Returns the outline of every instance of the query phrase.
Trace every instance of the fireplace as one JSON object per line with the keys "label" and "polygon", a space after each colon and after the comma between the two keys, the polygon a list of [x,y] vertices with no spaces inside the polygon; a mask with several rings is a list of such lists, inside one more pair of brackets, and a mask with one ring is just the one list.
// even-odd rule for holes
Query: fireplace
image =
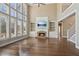
{"label": "fireplace", "polygon": [[44,31],[41,31],[37,32],[37,37],[40,38],[45,38],[46,36],[46,32]]}
{"label": "fireplace", "polygon": [[44,33],[39,33],[38,36],[45,37],[46,34]]}

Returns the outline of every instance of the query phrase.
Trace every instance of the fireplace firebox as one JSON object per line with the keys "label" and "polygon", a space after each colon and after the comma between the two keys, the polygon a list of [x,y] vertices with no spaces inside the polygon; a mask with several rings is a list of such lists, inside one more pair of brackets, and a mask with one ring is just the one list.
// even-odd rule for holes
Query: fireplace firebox
{"label": "fireplace firebox", "polygon": [[44,33],[39,33],[38,36],[45,37],[47,35]]}
{"label": "fireplace firebox", "polygon": [[37,33],[37,37],[40,38],[46,38],[46,32],[44,31],[40,31],[38,32]]}

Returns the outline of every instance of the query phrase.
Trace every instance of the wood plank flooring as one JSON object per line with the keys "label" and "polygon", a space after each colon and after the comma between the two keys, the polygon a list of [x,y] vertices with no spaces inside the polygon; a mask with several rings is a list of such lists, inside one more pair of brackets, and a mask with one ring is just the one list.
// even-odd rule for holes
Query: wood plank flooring
{"label": "wood plank flooring", "polygon": [[75,44],[66,40],[67,39],[63,39],[59,40],[54,38],[52,39],[43,39],[29,38],[30,39],[25,39],[21,41],[13,43],[13,44],[8,45],[4,47],[1,47],[0,50],[0,56],[78,56],[79,54],[79,49],[77,49],[75,48]]}

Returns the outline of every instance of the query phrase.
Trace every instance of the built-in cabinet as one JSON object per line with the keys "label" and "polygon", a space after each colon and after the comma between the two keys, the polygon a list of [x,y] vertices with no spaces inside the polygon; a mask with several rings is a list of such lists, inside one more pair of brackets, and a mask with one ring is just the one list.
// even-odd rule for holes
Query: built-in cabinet
{"label": "built-in cabinet", "polygon": [[55,22],[49,22],[49,31],[55,31]]}

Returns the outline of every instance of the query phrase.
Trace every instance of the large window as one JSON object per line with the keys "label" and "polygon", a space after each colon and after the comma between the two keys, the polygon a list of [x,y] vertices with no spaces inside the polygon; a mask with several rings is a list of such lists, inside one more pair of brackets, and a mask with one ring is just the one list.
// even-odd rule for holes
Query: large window
{"label": "large window", "polygon": [[8,17],[9,16],[7,16],[4,14],[0,13],[0,37],[1,39],[8,38],[8,25],[9,27],[8,20],[9,22]]}
{"label": "large window", "polygon": [[9,14],[9,7],[5,4],[0,3],[0,10],[1,12]]}
{"label": "large window", "polygon": [[7,3],[0,3],[0,40],[2,40],[8,38],[13,38],[19,36],[17,37],[24,35],[28,34],[27,33],[27,8],[26,4],[18,3],[9,3],[11,4]]}

